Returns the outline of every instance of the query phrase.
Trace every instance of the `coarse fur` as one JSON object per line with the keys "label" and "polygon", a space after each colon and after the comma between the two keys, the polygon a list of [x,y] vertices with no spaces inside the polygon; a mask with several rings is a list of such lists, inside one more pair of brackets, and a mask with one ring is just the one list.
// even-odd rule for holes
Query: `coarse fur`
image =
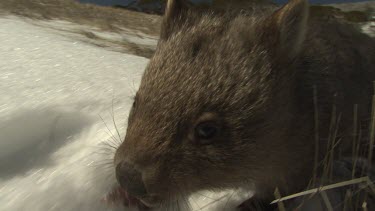
{"label": "coarse fur", "polygon": [[[284,195],[304,189],[313,173],[315,141],[313,87],[317,87],[320,143],[319,160],[324,156],[333,104],[337,109],[337,114],[341,116],[339,135],[343,143],[351,139],[354,103],[359,105],[359,117],[363,120],[369,119],[373,82],[375,78],[375,41],[349,25],[332,21],[323,23],[308,18],[308,4],[306,0],[292,0],[286,5],[276,11],[230,11],[192,10],[180,0],[169,0],[161,34],[155,55],[151,59],[145,71],[129,117],[126,138],[115,154],[115,165],[126,161],[141,173],[141,178],[148,192],[141,200],[150,204],[161,204],[203,189],[218,190],[226,188],[249,187],[254,184],[257,198],[270,201],[277,186]],[[208,144],[202,144],[194,133],[196,125],[209,120],[218,126],[220,135]]]}

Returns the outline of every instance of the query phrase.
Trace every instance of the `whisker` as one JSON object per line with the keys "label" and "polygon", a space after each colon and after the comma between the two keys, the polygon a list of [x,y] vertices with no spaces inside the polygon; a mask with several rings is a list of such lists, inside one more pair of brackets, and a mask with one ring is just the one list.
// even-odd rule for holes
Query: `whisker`
{"label": "whisker", "polygon": [[107,140],[102,142],[98,144],[98,147],[102,147],[104,145],[105,146],[109,146],[113,148],[114,148],[118,147],[113,143],[112,144],[111,139],[107,139]]}
{"label": "whisker", "polygon": [[106,123],[103,118],[99,115],[99,116],[103,122],[108,131],[113,139],[114,139],[115,143],[117,142],[115,138],[113,137],[115,137],[113,133],[111,131]]}
{"label": "whisker", "polygon": [[107,143],[111,143],[112,145],[116,147],[120,145],[120,142],[117,141],[114,136],[109,133],[106,131],[105,131],[108,136],[111,137],[111,138],[107,140]]}
{"label": "whisker", "polygon": [[112,99],[112,115],[111,113],[113,123],[115,128],[116,129],[119,140],[120,142],[122,140],[121,136],[117,127],[115,120],[114,111],[113,107],[114,103],[114,99]]}
{"label": "whisker", "polygon": [[172,182],[176,187],[179,191],[180,194],[181,192],[181,199],[183,203],[181,204],[184,206],[181,206],[183,210],[192,210],[190,209],[191,205],[189,201],[188,202],[188,197],[186,193],[187,192],[182,190],[186,190],[185,186],[183,185],[185,187],[181,187],[184,189],[181,189],[180,185],[176,183],[176,182],[172,180]]}
{"label": "whisker", "polygon": [[226,208],[229,202],[233,196],[235,192],[235,191],[234,189],[228,198],[224,207],[225,208]]}

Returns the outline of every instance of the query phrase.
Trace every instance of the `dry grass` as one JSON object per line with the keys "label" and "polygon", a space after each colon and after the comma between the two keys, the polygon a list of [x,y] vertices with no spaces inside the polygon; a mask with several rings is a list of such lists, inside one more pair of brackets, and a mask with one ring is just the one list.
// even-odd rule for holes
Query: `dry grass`
{"label": "dry grass", "polygon": [[[125,33],[123,29],[134,31],[157,37],[159,33],[161,21],[161,17],[156,15],[152,15],[123,9],[99,6],[91,4],[83,4],[73,0],[0,0],[0,15],[12,14],[23,17],[40,20],[63,20],[82,25],[88,26],[96,30],[108,32]],[[106,40],[87,30],[76,31],[85,37],[82,41],[101,47],[106,47],[112,50],[129,53],[149,58],[153,55],[155,49],[151,46],[138,45],[125,40],[121,41]]]}
{"label": "dry grass", "polygon": [[13,14],[36,19],[57,19],[66,20],[71,22],[93,26],[105,31],[119,31],[123,28],[126,28],[140,31],[144,33],[157,36],[159,33],[161,21],[161,16],[147,14],[115,8],[97,6],[90,4],[82,4],[72,0],[0,0],[0,10],[2,14]]}
{"label": "dry grass", "polygon": [[[372,107],[371,122],[368,137],[368,143],[365,143],[366,148],[362,146],[363,142],[359,139],[363,138],[358,118],[358,105],[354,105],[353,112],[353,126],[352,155],[349,161],[352,165],[349,173],[352,175],[347,175],[343,178],[337,178],[333,177],[333,167],[335,162],[340,160],[340,140],[337,136],[337,131],[339,127],[340,119],[340,115],[337,115],[336,108],[334,105],[332,111],[330,131],[328,135],[329,137],[327,143],[328,148],[323,162],[315,163],[314,170],[310,185],[305,191],[282,197],[276,188],[275,199],[271,204],[277,203],[280,211],[284,211],[285,207],[284,203],[287,203],[294,199],[300,198],[301,200],[298,206],[293,205],[293,210],[299,210],[311,199],[319,197],[319,202],[323,205],[324,209],[329,211],[338,210],[350,211],[369,210],[373,210],[375,205],[375,187],[373,179],[375,176],[375,171],[373,163],[373,156],[375,133],[375,94],[372,101]],[[337,190],[336,195],[340,195],[342,201],[332,201],[327,193],[333,190]],[[318,117],[316,99],[316,89],[314,89],[315,121],[318,121]],[[319,131],[315,130],[316,136],[319,137]],[[317,168],[322,168],[321,172],[317,172]],[[315,127],[318,128],[318,122],[316,122]],[[375,82],[374,84],[374,93],[375,91]]]}
{"label": "dry grass", "polygon": [[314,5],[310,6],[310,15],[318,19],[340,18],[349,22],[359,23],[360,22],[365,22],[370,20],[371,11],[343,11],[339,9],[332,6]]}
{"label": "dry grass", "polygon": [[107,48],[114,51],[125,53],[129,53],[134,55],[141,56],[147,58],[151,58],[155,51],[155,46],[150,46],[133,43],[125,40],[108,40],[99,36],[98,36],[94,33],[90,31],[82,30],[79,31],[75,33],[78,33],[89,39],[81,39],[81,41],[103,48]]}

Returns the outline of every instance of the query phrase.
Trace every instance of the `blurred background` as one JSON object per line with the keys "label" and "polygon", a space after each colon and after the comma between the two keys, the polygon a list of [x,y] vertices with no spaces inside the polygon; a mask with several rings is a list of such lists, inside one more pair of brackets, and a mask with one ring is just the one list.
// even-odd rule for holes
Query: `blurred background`
{"label": "blurred background", "polygon": [[[134,3],[137,2],[137,0],[79,0],[82,2],[93,3],[103,5],[122,5],[126,6]],[[320,4],[339,3],[358,2],[362,2],[365,0],[310,0],[310,3],[315,4]],[[139,3],[140,2],[162,2],[165,0],[138,0]],[[216,0],[214,0],[191,0],[194,2],[212,2]],[[274,0],[274,2],[278,3],[280,4],[285,3],[289,0]]]}
{"label": "blurred background", "polygon": [[[167,0],[79,0],[80,2],[87,3],[91,3],[106,6],[121,6],[131,8],[138,8],[139,10],[146,9],[154,9],[161,8],[165,1]],[[310,0],[309,2],[312,4],[324,4],[343,3],[364,2],[364,0]],[[198,3],[200,3],[219,4],[223,2],[222,0],[191,0],[191,2]],[[287,0],[272,0],[277,4],[283,4],[289,1]]]}

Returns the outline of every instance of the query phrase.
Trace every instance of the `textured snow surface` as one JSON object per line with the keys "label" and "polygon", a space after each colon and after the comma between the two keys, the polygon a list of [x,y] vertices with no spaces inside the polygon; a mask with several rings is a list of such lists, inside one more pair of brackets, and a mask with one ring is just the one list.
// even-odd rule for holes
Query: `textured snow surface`
{"label": "textured snow surface", "polygon": [[370,36],[375,38],[375,20],[371,21],[373,22],[369,22],[362,24],[361,25],[362,32],[368,34]]}
{"label": "textured snow surface", "polygon": [[[101,197],[110,189],[115,182],[113,166],[111,164],[113,149],[101,143],[117,142],[124,137],[127,114],[132,101],[131,98],[138,86],[141,75],[148,61],[144,58],[106,50],[80,41],[61,31],[62,26],[68,29],[72,25],[59,21],[47,23],[60,30],[47,27],[45,23],[22,19],[12,16],[0,17],[0,210],[13,211],[31,210],[36,211],[59,210],[69,211],[100,210],[124,210],[118,207],[110,208],[103,205],[100,201]],[[215,194],[205,193],[194,196],[191,205],[191,210],[229,210],[240,203],[240,199],[248,194],[229,191]],[[143,40],[129,33],[128,39]],[[114,127],[114,121],[118,127],[120,139]],[[115,121],[111,118],[113,109]],[[110,33],[102,36],[113,37]]]}

